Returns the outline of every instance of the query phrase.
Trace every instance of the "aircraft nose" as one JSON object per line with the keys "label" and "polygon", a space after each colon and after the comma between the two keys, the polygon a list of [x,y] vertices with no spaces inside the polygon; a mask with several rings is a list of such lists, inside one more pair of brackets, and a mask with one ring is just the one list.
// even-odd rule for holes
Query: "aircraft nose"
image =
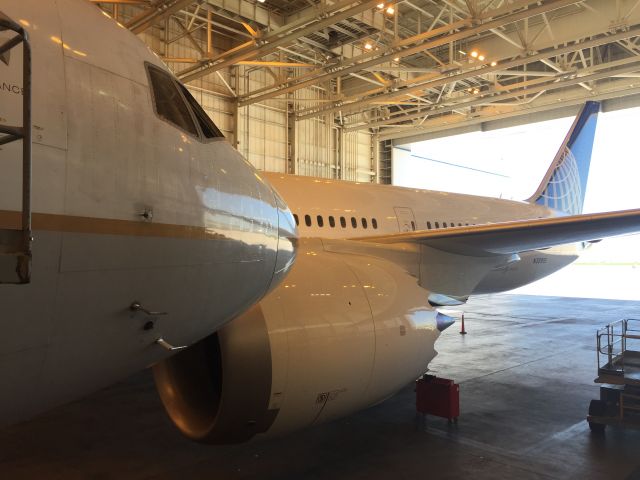
{"label": "aircraft nose", "polygon": [[220,270],[216,291],[229,304],[233,298],[233,308],[227,309],[236,313],[260,299],[279,284],[291,268],[295,260],[297,244],[297,231],[294,218],[286,203],[260,173],[230,145],[225,142],[218,145],[215,158],[216,178],[215,186],[210,178],[206,180],[208,184],[199,186],[199,201],[203,204],[205,229],[219,241],[211,243],[211,250],[207,255],[207,262],[228,266],[229,271],[224,274]]}
{"label": "aircraft nose", "polygon": [[274,188],[273,191],[278,213],[278,245],[274,273],[272,281],[268,291],[270,291],[279,284],[293,266],[296,255],[298,243],[298,238],[297,229],[293,215],[287,205]]}

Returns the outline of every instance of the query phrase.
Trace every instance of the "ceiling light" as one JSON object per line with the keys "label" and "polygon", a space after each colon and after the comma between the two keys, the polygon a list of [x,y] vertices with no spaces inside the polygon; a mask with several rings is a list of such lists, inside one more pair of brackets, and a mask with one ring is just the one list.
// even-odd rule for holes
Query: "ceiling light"
{"label": "ceiling light", "polygon": [[395,57],[393,60],[396,62],[399,62],[400,61],[400,57]]}
{"label": "ceiling light", "polygon": [[377,8],[381,10],[384,9],[385,6],[384,3],[379,3],[378,5],[377,3]]}
{"label": "ceiling light", "polygon": [[478,58],[480,61],[484,61],[485,60],[485,56],[483,55],[479,55]]}
{"label": "ceiling light", "polygon": [[265,3],[265,0],[256,0],[260,3]]}
{"label": "ceiling light", "polygon": [[479,54],[478,53],[476,50],[473,50],[470,55],[474,58],[477,58]]}
{"label": "ceiling light", "polygon": [[364,46],[365,49],[368,50],[372,50],[373,46],[370,42],[366,42]]}
{"label": "ceiling light", "polygon": [[479,89],[474,89],[473,92],[474,94],[478,94],[480,92]]}
{"label": "ceiling light", "polygon": [[492,61],[490,65],[493,67],[497,66],[497,61]]}
{"label": "ceiling light", "polygon": [[390,5],[390,6],[387,7],[386,12],[387,14],[392,15],[396,12],[395,11],[394,7]]}

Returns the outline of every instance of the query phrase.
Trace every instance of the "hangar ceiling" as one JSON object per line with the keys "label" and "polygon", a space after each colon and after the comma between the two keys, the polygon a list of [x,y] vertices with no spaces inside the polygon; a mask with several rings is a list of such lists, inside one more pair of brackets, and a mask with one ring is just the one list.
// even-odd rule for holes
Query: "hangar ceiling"
{"label": "hangar ceiling", "polygon": [[[245,64],[268,72],[271,84],[256,86],[240,93],[227,85],[239,108],[259,104],[286,109],[295,121],[318,117],[329,118],[345,132],[368,131],[381,140],[399,141],[436,131],[444,131],[500,119],[576,105],[588,99],[608,99],[640,94],[640,0],[267,0],[125,0],[93,1],[136,33],[151,31],[159,39],[152,47],[187,85]],[[185,58],[168,57],[166,45],[184,38],[192,44],[197,55]],[[294,93],[308,87],[322,92],[321,98],[305,99]]]}

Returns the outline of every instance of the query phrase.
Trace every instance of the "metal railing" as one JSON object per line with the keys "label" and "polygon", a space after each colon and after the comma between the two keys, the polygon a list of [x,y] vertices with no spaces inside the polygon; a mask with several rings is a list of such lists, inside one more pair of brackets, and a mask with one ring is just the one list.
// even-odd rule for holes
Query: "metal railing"
{"label": "metal railing", "polygon": [[32,180],[32,58],[31,47],[27,33],[22,26],[6,18],[0,18],[0,30],[13,31],[16,35],[4,42],[0,47],[0,56],[21,45],[23,46],[23,79],[22,106],[23,114],[21,126],[0,125],[0,146],[16,141],[22,140],[22,199],[21,236],[17,251],[13,252],[17,258],[16,272],[18,277],[18,283],[30,283],[31,272],[32,216],[31,198]]}
{"label": "metal railing", "polygon": [[630,352],[635,352],[640,353],[640,319],[629,318],[614,322],[598,330],[597,335],[597,354],[598,368],[600,372],[612,374],[620,374],[624,375],[624,367],[625,353]]}

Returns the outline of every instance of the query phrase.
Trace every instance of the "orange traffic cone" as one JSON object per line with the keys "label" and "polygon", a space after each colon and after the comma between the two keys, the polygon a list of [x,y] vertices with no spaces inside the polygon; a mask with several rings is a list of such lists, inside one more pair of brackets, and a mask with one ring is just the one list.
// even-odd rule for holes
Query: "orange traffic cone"
{"label": "orange traffic cone", "polygon": [[466,335],[467,333],[466,329],[465,331],[465,325],[464,314],[463,312],[461,319],[461,330],[459,333],[462,335]]}

